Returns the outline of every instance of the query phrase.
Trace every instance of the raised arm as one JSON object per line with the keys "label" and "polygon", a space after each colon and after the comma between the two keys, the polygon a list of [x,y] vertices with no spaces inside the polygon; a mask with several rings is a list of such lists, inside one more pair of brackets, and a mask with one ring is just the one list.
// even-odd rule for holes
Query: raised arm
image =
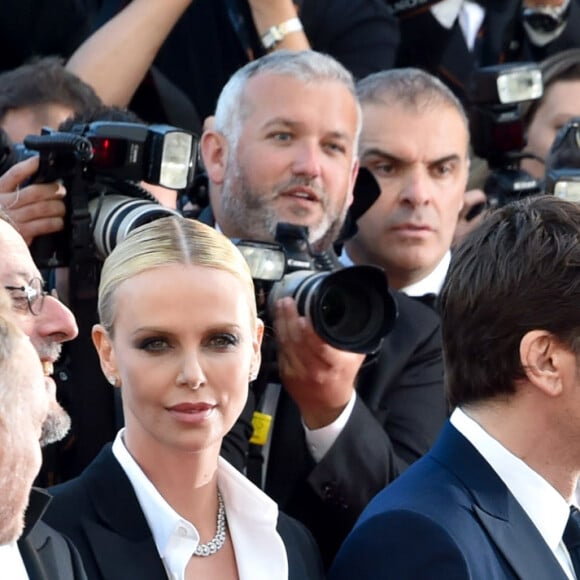
{"label": "raised arm", "polygon": [[89,37],[75,52],[67,63],[67,68],[92,85],[105,104],[126,107],[155,58],[158,51],[176,23],[193,0],[134,0],[126,7]]}

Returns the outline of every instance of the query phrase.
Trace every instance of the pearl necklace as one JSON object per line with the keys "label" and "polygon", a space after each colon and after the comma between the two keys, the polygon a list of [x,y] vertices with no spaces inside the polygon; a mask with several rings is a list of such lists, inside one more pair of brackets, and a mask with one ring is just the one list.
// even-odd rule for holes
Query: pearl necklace
{"label": "pearl necklace", "polygon": [[226,526],[225,505],[219,489],[217,493],[218,497],[218,507],[216,532],[213,538],[208,542],[204,544],[200,543],[195,550],[193,554],[195,556],[205,557],[213,555],[222,548],[225,543],[226,537]]}

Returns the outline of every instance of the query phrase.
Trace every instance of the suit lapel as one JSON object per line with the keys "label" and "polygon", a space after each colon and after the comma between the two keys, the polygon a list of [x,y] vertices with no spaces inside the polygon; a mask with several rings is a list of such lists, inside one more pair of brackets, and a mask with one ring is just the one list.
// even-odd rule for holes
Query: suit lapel
{"label": "suit lapel", "polygon": [[[142,580],[166,580],[167,576],[156,547],[152,534],[130,483],[108,445],[86,471],[87,483],[97,517],[83,522],[84,529],[103,577],[109,580],[125,580],[130,577]],[[130,568],[124,568],[122,563],[129,563]]]}
{"label": "suit lapel", "polygon": [[533,524],[513,497],[509,500],[513,503],[508,522],[488,513],[478,506],[474,506],[475,513],[500,551],[519,577],[528,580],[536,579],[541,580],[547,578],[554,580],[567,578],[559,564]]}
{"label": "suit lapel", "polygon": [[38,554],[29,538],[24,538],[18,542],[18,547],[28,575],[29,580],[50,580],[49,576],[45,573],[45,566],[44,568],[39,552]]}
{"label": "suit lapel", "polygon": [[41,545],[35,545],[35,541],[39,540],[37,536],[33,539],[30,535],[42,516],[50,501],[50,496],[46,491],[36,488],[32,488],[25,517],[25,527],[22,535],[18,542],[19,550],[27,571],[30,580],[51,580],[46,570],[47,566],[56,562],[55,556],[49,537],[43,538]]}
{"label": "suit lapel", "polygon": [[563,579],[567,578],[560,565],[535,526],[517,501],[496,473],[470,442],[448,422],[431,452],[435,459],[443,464],[458,477],[471,492],[473,496],[473,509],[477,517],[495,545],[512,567],[517,576],[526,580]]}

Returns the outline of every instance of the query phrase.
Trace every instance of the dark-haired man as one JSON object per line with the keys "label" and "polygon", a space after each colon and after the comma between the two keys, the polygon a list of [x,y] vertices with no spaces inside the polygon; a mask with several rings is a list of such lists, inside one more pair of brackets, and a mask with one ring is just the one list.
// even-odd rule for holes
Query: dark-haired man
{"label": "dark-haired man", "polygon": [[357,93],[363,110],[363,125],[359,149],[362,166],[370,170],[380,186],[380,196],[358,221],[358,233],[346,242],[342,258],[343,263],[376,264],[384,268],[391,286],[411,296],[432,302],[440,290],[449,265],[451,244],[461,215],[465,215],[468,206],[486,201],[483,192],[465,192],[469,168],[469,132],[467,118],[462,105],[449,88],[434,76],[414,67],[378,72],[357,82]]}
{"label": "dark-haired man", "polygon": [[532,580],[577,578],[580,573],[574,540],[574,518],[569,507],[580,472],[580,311],[580,206],[551,196],[537,196],[496,209],[456,250],[440,297],[447,394],[455,410],[432,450],[372,501],[341,548],[329,576],[332,580],[388,578],[403,580],[437,578],[471,579],[492,578]]}

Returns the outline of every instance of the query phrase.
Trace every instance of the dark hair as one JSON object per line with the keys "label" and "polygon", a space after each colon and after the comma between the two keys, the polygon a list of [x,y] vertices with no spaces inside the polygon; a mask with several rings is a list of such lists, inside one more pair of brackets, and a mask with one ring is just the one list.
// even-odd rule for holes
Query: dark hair
{"label": "dark hair", "polygon": [[515,382],[525,376],[519,353],[521,338],[531,330],[541,329],[552,333],[565,345],[577,353],[580,345],[580,205],[550,196],[539,195],[509,204],[491,214],[456,250],[440,297],[447,394],[452,407],[515,393]]}
{"label": "dark hair", "polygon": [[30,62],[19,67],[0,74],[0,121],[6,115],[9,110],[27,107],[33,107],[51,104],[57,104],[69,107],[75,111],[95,108],[101,105],[101,101],[92,87],[64,67],[62,59],[55,57],[45,57]]}
{"label": "dark hair", "polygon": [[78,112],[64,121],[59,125],[58,130],[64,132],[69,132],[75,124],[89,124],[96,121],[119,122],[134,123],[143,124],[143,122],[137,114],[128,109],[115,106],[100,105],[100,106],[83,110]]}

